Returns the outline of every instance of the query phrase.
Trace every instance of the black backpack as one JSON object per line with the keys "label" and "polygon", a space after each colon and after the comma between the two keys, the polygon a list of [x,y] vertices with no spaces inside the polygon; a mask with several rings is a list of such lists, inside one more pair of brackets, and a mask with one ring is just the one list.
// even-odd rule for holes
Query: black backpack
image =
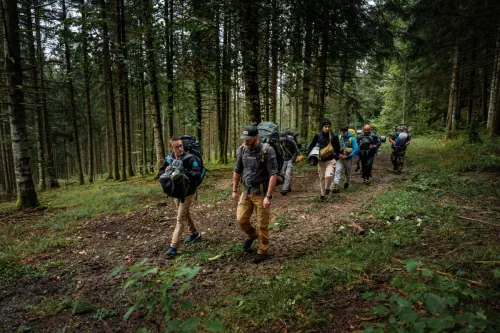
{"label": "black backpack", "polygon": [[206,174],[207,170],[204,166],[201,151],[201,145],[200,143],[195,136],[188,135],[184,135],[180,137],[180,138],[183,144],[185,151],[186,151],[195,156],[196,156],[199,161],[201,169],[201,174],[199,182],[197,185],[201,184]]}
{"label": "black backpack", "polygon": [[159,177],[159,180],[163,191],[170,197],[177,198],[181,199],[185,197],[189,189],[190,183],[189,178],[185,175],[183,166],[183,162],[180,160],[173,160],[171,167]]}
{"label": "black backpack", "polygon": [[284,152],[282,144],[280,140],[280,133],[277,125],[271,122],[261,122],[257,127],[258,132],[260,140],[264,145],[264,150],[266,150],[265,144],[267,144],[274,148],[278,164],[278,172],[280,175],[284,162]]}
{"label": "black backpack", "polygon": [[299,134],[300,133],[292,130],[286,130],[282,132],[281,131],[280,136],[282,141],[284,141],[287,136],[291,136],[296,143],[299,150],[301,150],[301,144],[298,139]]}

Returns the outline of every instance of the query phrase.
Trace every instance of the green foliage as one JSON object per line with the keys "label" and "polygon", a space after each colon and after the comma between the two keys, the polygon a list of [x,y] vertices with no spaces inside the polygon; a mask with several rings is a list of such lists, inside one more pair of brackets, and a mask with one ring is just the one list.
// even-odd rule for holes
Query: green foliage
{"label": "green foliage", "polygon": [[[124,283],[123,288],[132,295],[135,300],[124,316],[125,320],[131,316],[143,312],[147,320],[151,319],[154,316],[161,318],[161,326],[166,328],[166,332],[191,332],[197,328],[201,322],[200,318],[194,317],[183,320],[175,319],[180,317],[179,309],[186,310],[194,309],[195,305],[191,299],[183,297],[189,287],[189,281],[199,272],[200,267],[179,267],[172,266],[166,270],[162,270],[157,267],[150,268],[146,264],[148,260],[147,258],[140,262],[130,266],[127,270],[131,274]],[[211,332],[220,332],[223,328],[222,323],[215,321],[209,321],[206,328]],[[112,275],[116,276],[126,270],[126,267],[120,266],[113,270]],[[137,332],[147,332],[147,328],[142,328]]]}
{"label": "green foliage", "polygon": [[406,272],[397,274],[392,281],[393,293],[389,295],[383,293],[376,295],[372,292],[364,292],[363,298],[377,303],[373,309],[373,313],[380,322],[370,323],[365,324],[365,332],[469,332],[497,332],[500,328],[500,313],[486,311],[479,302],[488,298],[493,299],[498,293],[491,290],[472,289],[467,281],[437,274],[429,268],[419,269],[420,263],[415,260],[405,260]]}

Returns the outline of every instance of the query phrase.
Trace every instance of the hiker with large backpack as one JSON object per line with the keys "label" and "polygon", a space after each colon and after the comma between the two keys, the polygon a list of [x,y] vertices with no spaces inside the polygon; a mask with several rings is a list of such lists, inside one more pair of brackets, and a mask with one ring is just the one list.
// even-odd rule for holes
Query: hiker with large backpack
{"label": "hiker with large backpack", "polygon": [[282,172],[284,177],[284,181],[281,192],[281,196],[286,196],[288,192],[292,192],[291,185],[291,178],[294,164],[299,153],[299,149],[295,139],[292,135],[287,134],[282,136],[284,155],[284,162]]}
{"label": "hiker with large backpack", "polygon": [[340,147],[340,153],[339,158],[336,164],[335,173],[333,192],[337,194],[340,190],[340,186],[341,174],[345,173],[344,189],[347,190],[351,179],[352,167],[353,161],[358,152],[358,148],[357,141],[353,134],[349,130],[348,126],[342,126],[340,129],[341,134],[339,135]]}
{"label": "hiker with large backpack", "polygon": [[[244,251],[249,251],[254,240],[258,238],[258,250],[257,255],[253,260],[254,263],[259,263],[264,260],[268,259],[269,239],[270,206],[273,192],[276,185],[278,173],[278,164],[275,149],[268,143],[261,143],[259,137],[259,132],[256,126],[251,125],[245,127],[240,138],[244,142],[237,150],[236,163],[233,175],[233,179],[232,196],[238,204],[237,209],[237,220],[240,227],[247,237],[243,245]],[[257,224],[254,228],[250,223],[250,219],[254,209],[256,212]],[[243,184],[243,190],[240,197],[238,190],[239,183]]]}
{"label": "hiker with large backpack", "polygon": [[365,125],[361,134],[357,138],[360,158],[362,166],[362,177],[365,185],[369,185],[370,181],[369,179],[372,175],[372,168],[374,160],[375,155],[377,151],[381,144],[381,142],[379,138],[376,134],[372,132],[370,125]]}
{"label": "hiker with large backpack", "polygon": [[321,131],[317,134],[314,137],[308,148],[307,155],[309,156],[310,152],[318,145],[320,150],[319,154],[318,171],[320,182],[320,200],[325,200],[329,194],[331,185],[333,180],[333,176],[337,157],[338,158],[340,151],[339,137],[330,129],[332,124],[330,120],[325,118],[321,124]]}
{"label": "hiker with large backpack", "polygon": [[169,142],[172,152],[168,155],[159,171],[159,176],[160,182],[165,193],[173,198],[177,209],[177,223],[170,244],[167,251],[167,255],[173,256],[177,255],[177,250],[184,228],[188,227],[190,234],[184,242],[186,244],[194,243],[201,240],[201,235],[193,221],[190,212],[190,208],[197,189],[202,179],[202,162],[198,157],[184,150],[184,146],[180,137],[172,137]]}
{"label": "hiker with large backpack", "polygon": [[411,143],[411,137],[408,133],[408,130],[406,126],[397,126],[394,133],[389,140],[392,145],[392,150],[391,159],[394,169],[395,174],[401,174],[403,168],[406,150],[407,146]]}

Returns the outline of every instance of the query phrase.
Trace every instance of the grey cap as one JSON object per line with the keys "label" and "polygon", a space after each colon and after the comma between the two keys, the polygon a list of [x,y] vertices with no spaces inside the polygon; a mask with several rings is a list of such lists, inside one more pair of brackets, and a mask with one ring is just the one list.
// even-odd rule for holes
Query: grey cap
{"label": "grey cap", "polygon": [[245,126],[242,131],[242,135],[240,137],[241,140],[249,140],[258,135],[258,131],[256,126],[250,125],[246,126]]}

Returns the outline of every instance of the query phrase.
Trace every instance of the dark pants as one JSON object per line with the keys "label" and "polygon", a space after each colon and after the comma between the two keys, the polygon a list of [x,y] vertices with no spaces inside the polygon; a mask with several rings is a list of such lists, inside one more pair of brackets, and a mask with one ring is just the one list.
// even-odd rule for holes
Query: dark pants
{"label": "dark pants", "polygon": [[362,178],[365,179],[369,179],[372,175],[371,176],[372,167],[374,160],[374,155],[370,152],[365,152],[361,151],[360,155],[360,159],[362,164]]}
{"label": "dark pants", "polygon": [[402,172],[404,161],[405,155],[405,151],[403,150],[393,150],[392,154],[391,155],[391,160],[394,167],[394,171],[398,172]]}

